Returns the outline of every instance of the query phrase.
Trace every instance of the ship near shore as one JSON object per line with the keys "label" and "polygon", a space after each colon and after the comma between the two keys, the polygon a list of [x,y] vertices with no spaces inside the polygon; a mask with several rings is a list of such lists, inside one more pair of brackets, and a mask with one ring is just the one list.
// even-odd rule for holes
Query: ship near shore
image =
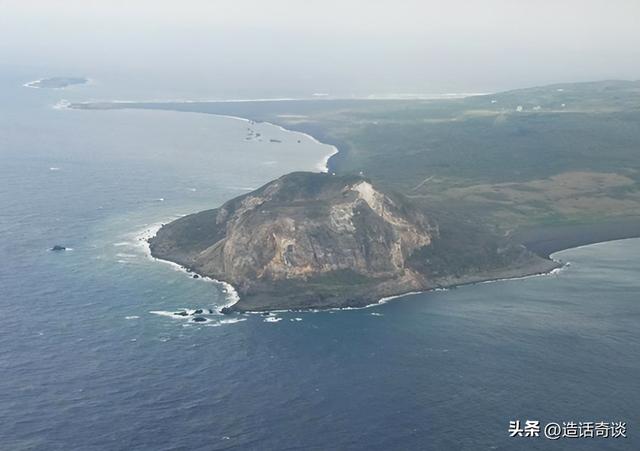
{"label": "ship near shore", "polygon": [[229,201],[219,208],[185,216],[162,227],[150,241],[150,250],[154,257],[175,262],[201,275],[231,283],[238,291],[240,300],[224,312],[359,307],[369,305],[389,296],[487,280],[543,273],[558,267],[558,263],[535,255],[522,246],[482,229],[426,212],[406,197],[397,193],[383,191],[367,179],[359,176],[339,176],[306,172],[287,174],[254,191]]}
{"label": "ship near shore", "polygon": [[[553,252],[596,242],[640,236],[640,168],[637,157],[639,81],[606,81],[553,85],[457,99],[411,100],[371,100],[343,99],[249,102],[74,102],[69,108],[94,110],[131,109],[170,110],[248,118],[251,124],[266,122],[314,137],[338,149],[327,161],[326,170],[333,175],[315,179],[312,175],[290,174],[219,208],[192,215],[164,227],[150,245],[154,256],[176,262],[203,275],[232,283],[241,297],[234,310],[308,309],[370,305],[385,297],[428,289],[549,272],[558,264],[548,259]],[[324,187],[309,192],[308,186]]]}
{"label": "ship near shore", "polygon": [[[457,230],[465,223],[481,224],[496,235],[507,236],[544,258],[559,250],[599,242],[640,236],[640,166],[638,158],[640,81],[609,80],[592,82],[558,84],[455,99],[407,100],[336,99],[287,101],[117,102],[71,102],[69,108],[95,110],[138,109],[175,111],[244,117],[255,123],[267,122],[312,136],[340,150],[327,161],[327,170],[338,175],[363,174],[374,182],[379,190],[399,192],[425,209],[435,211],[440,222],[446,217],[455,217],[453,228]],[[471,247],[466,241],[462,250]]]}
{"label": "ship near shore", "polygon": [[[552,255],[571,264],[555,276],[533,277],[415,294],[368,309],[219,316],[216,311],[231,302],[224,287],[149,259],[146,244],[136,238],[154,224],[223,205],[236,196],[249,193],[291,171],[315,171],[331,149],[299,135],[287,133],[262,123],[252,124],[218,116],[167,111],[73,111],[51,108],[61,91],[22,88],[23,81],[37,78],[37,74],[5,71],[7,97],[0,105],[3,145],[0,234],[0,282],[3,313],[1,392],[3,396],[2,449],[173,449],[354,449],[516,449],[549,443],[509,437],[507,426],[517,413],[555,421],[623,421],[637,425],[639,398],[640,239],[582,247]],[[471,198],[442,186],[454,172],[466,176],[496,165],[477,158],[457,158],[462,129],[481,119],[451,122],[419,122],[433,138],[436,126],[462,128],[446,134],[447,153],[433,141],[406,142],[410,129],[390,126],[404,116],[397,114],[358,135],[361,141],[333,142],[340,150],[329,166],[341,178],[344,158],[368,157],[351,172],[366,176],[342,180],[325,202],[355,203],[359,192],[348,189],[340,202],[342,188],[368,180],[373,188],[401,206],[404,193],[410,211],[394,213],[418,228],[420,215],[426,220],[417,235],[430,234],[431,268],[454,268],[470,276],[476,267],[489,268],[485,256],[505,254],[485,251],[509,239],[538,245],[541,255],[561,246],[613,238],[611,233],[597,236],[577,225],[554,226],[553,233],[521,236],[482,232],[476,213],[492,213],[520,192],[520,206],[568,180],[573,188],[554,193],[570,196],[584,183],[609,193],[578,204],[588,209],[620,206],[632,214],[635,191],[626,179],[585,175],[525,184],[496,185],[491,204],[470,208],[491,190],[472,179]],[[544,122],[542,112],[517,114],[519,129],[509,126],[514,114],[494,126],[512,138],[492,140],[491,148],[516,150],[526,142],[558,140],[569,153],[573,135],[546,133],[570,119],[590,143],[602,141],[602,128],[629,122],[628,133],[638,133],[635,112],[587,122],[568,112]],[[560,440],[562,449],[598,451],[608,446],[640,449],[638,434],[629,433],[626,439]],[[97,84],[64,91],[64,98],[119,98],[130,86],[128,77],[120,85]],[[601,157],[608,164],[619,162],[626,139],[612,140]],[[245,111],[263,106],[235,103],[237,111],[217,111],[254,119]],[[283,114],[306,114],[296,102],[280,102]],[[494,275],[516,266],[513,258],[492,264]],[[474,139],[486,138],[493,125],[474,128]],[[515,228],[514,216],[500,216],[496,224]],[[248,126],[262,134],[263,141],[245,139]],[[637,160],[637,146],[628,148],[627,169]],[[252,295],[242,294],[237,308],[248,308]],[[388,157],[373,155],[360,152],[385,147]],[[196,226],[196,216],[213,228],[202,213],[181,223]],[[387,169],[385,178],[376,177],[374,162]],[[157,79],[150,78],[148,96],[157,92]],[[554,198],[534,209],[523,210],[531,218]],[[246,220],[260,218],[258,207],[246,213]],[[305,131],[325,142],[331,142],[309,127]],[[199,104],[183,104],[184,109],[206,108]],[[74,251],[49,251],[57,244]],[[355,124],[343,118],[326,124]],[[106,80],[109,74],[94,72],[95,79]],[[161,235],[180,227],[168,223]],[[331,99],[314,102],[328,109]],[[420,163],[420,148],[430,155]],[[637,228],[619,229],[630,236]],[[292,209],[300,204],[283,199]],[[498,156],[509,164],[506,151]]]}

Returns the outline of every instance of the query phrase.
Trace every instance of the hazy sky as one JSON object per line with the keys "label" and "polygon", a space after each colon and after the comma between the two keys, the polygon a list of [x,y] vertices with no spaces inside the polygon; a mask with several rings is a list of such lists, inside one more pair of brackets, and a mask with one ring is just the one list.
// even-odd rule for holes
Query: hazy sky
{"label": "hazy sky", "polygon": [[337,95],[403,93],[483,92],[555,82],[591,80],[610,78],[640,79],[640,0],[470,0],[466,1],[360,0],[324,1],[302,0],[184,0],[178,1],[0,0],[0,65],[21,66],[63,74],[97,76],[104,74],[130,79],[133,84],[152,78],[161,86],[187,85],[206,88],[208,95],[227,97],[308,95],[314,92],[326,92]]}

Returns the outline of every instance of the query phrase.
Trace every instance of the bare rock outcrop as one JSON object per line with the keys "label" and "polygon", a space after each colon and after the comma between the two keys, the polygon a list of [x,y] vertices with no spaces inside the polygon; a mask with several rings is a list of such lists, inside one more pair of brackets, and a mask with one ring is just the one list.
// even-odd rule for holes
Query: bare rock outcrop
{"label": "bare rock outcrop", "polygon": [[360,306],[372,303],[384,297],[438,286],[437,277],[451,279],[451,274],[432,272],[424,262],[430,258],[430,249],[440,238],[439,225],[401,195],[383,192],[368,180],[360,177],[297,172],[283,176],[250,193],[227,202],[219,208],[184,217],[164,226],[150,242],[152,254],[156,257],[177,262],[200,274],[229,282],[238,290],[241,299],[232,309],[259,311],[277,309],[299,309]]}

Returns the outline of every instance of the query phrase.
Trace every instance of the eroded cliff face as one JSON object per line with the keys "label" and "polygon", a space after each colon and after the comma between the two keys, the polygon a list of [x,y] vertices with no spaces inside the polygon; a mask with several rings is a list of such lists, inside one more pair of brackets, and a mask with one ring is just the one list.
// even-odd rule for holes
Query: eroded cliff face
{"label": "eroded cliff face", "polygon": [[223,207],[216,218],[218,224],[224,223],[227,233],[224,239],[205,250],[195,258],[196,265],[212,273],[223,273],[235,280],[247,277],[272,280],[308,277],[315,274],[348,269],[375,277],[394,275],[405,268],[406,258],[418,247],[430,244],[434,231],[423,217],[410,218],[398,211],[392,200],[375,190],[369,182],[360,181],[311,199],[280,202],[276,198],[284,183],[278,179],[260,194],[245,197],[238,208]]}
{"label": "eroded cliff face", "polygon": [[[267,285],[282,282],[304,282],[313,279],[340,279],[339,273],[345,272],[359,280],[367,280],[370,287],[403,284],[409,288],[421,287],[420,279],[406,263],[416,249],[429,245],[438,233],[437,225],[399,198],[382,193],[368,181],[358,177],[341,177],[323,174],[305,173],[293,173],[280,178],[249,194],[226,203],[212,214],[201,227],[208,228],[211,236],[219,238],[202,243],[180,257],[181,263],[202,274],[228,281],[237,287],[242,297],[263,291]],[[189,216],[165,226],[151,243],[152,251],[157,257],[175,260],[175,254],[182,253],[176,236],[190,233],[180,227],[180,222],[189,222]],[[313,295],[300,293],[301,303],[307,305]]]}
{"label": "eroded cliff face", "polygon": [[[201,274],[229,282],[235,286],[241,298],[234,308],[238,310],[266,310],[282,308],[313,308],[359,306],[377,301],[382,297],[430,288],[438,285],[437,277],[445,279],[452,276],[447,272],[448,260],[440,258],[448,252],[441,244],[435,247],[439,253],[430,252],[440,237],[439,225],[402,196],[382,191],[369,181],[360,177],[307,173],[292,173],[273,181],[253,192],[229,201],[219,208],[184,217],[163,227],[150,243],[153,256],[182,264]],[[431,260],[446,268],[435,270],[428,264]]]}

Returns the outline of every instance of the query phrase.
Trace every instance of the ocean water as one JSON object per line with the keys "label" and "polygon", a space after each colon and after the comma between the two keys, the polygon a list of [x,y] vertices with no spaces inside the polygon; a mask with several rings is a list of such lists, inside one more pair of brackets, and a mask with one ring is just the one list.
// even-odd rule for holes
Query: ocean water
{"label": "ocean water", "polygon": [[[202,325],[170,314],[181,309],[217,308],[230,301],[223,285],[192,278],[168,264],[149,259],[140,236],[160,222],[219,204],[292,170],[314,170],[332,149],[272,126],[198,114],[151,111],[70,111],[51,108],[60,98],[83,100],[99,96],[91,85],[55,92],[21,87],[28,73],[3,74],[0,78],[0,386],[0,450],[221,450],[236,449],[393,450],[640,449],[640,239],[606,243],[560,252],[555,257],[571,264],[556,275],[482,284],[408,296],[376,307],[359,310],[227,316],[210,314]],[[627,439],[508,438],[509,420],[627,422]],[[63,252],[48,251],[55,243],[73,248]],[[262,138],[246,140],[250,128]],[[100,97],[110,94],[103,85]]]}

